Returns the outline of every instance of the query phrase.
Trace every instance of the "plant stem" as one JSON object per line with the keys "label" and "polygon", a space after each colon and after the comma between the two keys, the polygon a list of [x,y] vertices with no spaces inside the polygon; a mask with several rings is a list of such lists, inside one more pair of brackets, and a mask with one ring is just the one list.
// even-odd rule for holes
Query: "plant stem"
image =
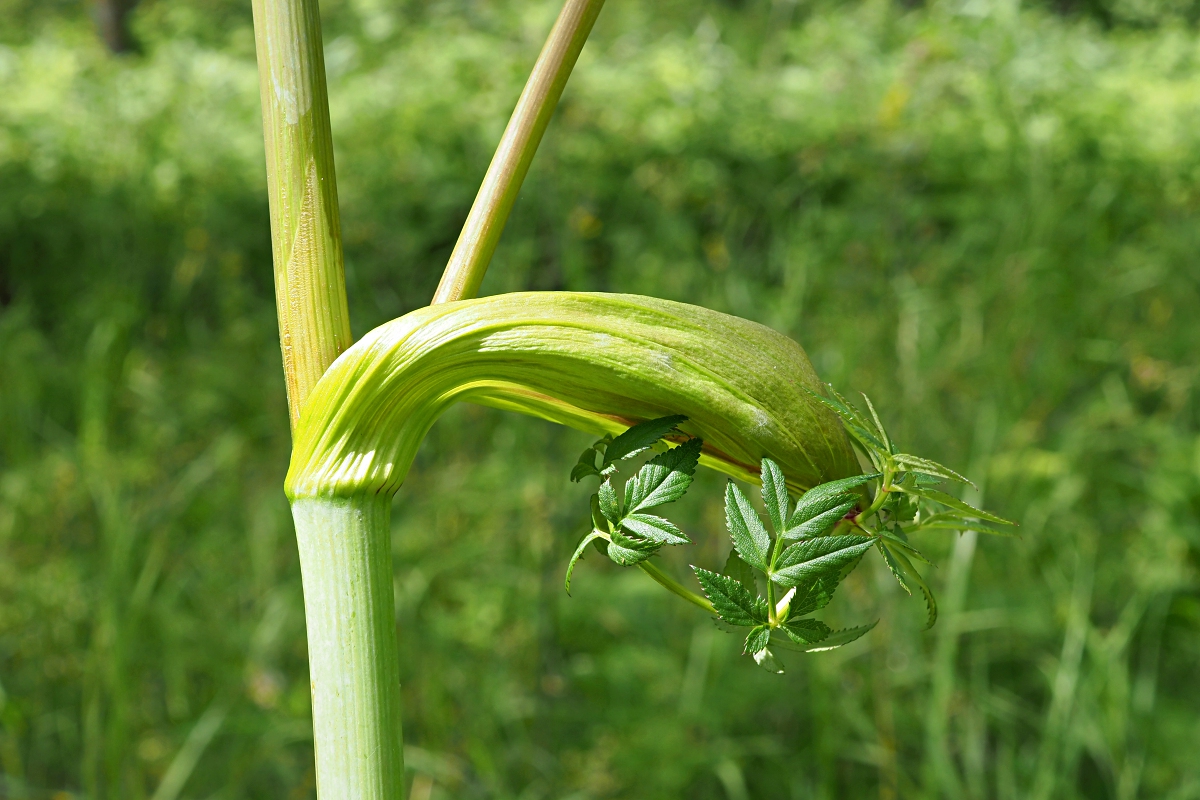
{"label": "plant stem", "polygon": [[[317,786],[320,800],[398,800],[403,797],[402,739],[390,544],[390,496],[369,495],[295,500],[292,506],[301,564],[309,649]],[[294,432],[309,394],[328,367],[351,343],[328,104],[317,0],[252,0],[263,112],[276,296],[290,420]]]}
{"label": "plant stem", "polygon": [[404,795],[399,673],[396,649],[390,538],[390,498],[372,493],[345,497],[297,499],[292,506],[301,561],[312,689],[317,788],[320,800],[397,800]]}
{"label": "plant stem", "polygon": [[716,611],[712,604],[705,598],[685,588],[669,575],[653,564],[648,561],[642,561],[638,565],[643,571],[661,585],[673,593],[687,601],[696,605],[711,614],[716,615]]}
{"label": "plant stem", "polygon": [[475,297],[491,259],[511,209],[539,144],[581,50],[603,5],[604,0],[567,0],[542,50],[507,126],[459,237],[432,301],[436,304]]}
{"label": "plant stem", "polygon": [[352,343],[343,269],[340,226],[320,24],[317,0],[252,0],[262,103],[275,282],[281,344],[291,424],[294,430],[311,389],[334,359]]}

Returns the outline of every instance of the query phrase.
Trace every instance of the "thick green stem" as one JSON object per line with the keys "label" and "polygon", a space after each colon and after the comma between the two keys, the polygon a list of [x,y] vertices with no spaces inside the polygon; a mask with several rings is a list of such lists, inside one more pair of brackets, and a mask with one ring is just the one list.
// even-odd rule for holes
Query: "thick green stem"
{"label": "thick green stem", "polygon": [[533,157],[582,48],[605,0],[567,0],[541,52],[499,144],[431,303],[436,304],[475,297]]}
{"label": "thick green stem", "polygon": [[371,493],[345,497],[297,498],[292,506],[300,552],[312,688],[317,787],[320,800],[397,800],[404,795],[399,673],[396,652],[390,538],[390,498]]}
{"label": "thick green stem", "polygon": [[344,279],[340,226],[319,15],[316,0],[252,0],[262,103],[275,280],[281,344],[291,423],[294,429],[309,393],[331,362],[352,343]]}

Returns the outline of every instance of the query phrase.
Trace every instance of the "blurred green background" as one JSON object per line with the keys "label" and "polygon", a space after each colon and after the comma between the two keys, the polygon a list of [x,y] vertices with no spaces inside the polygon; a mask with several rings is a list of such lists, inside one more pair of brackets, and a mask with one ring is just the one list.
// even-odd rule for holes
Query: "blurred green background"
{"label": "blurred green background", "polygon": [[[395,507],[396,593],[412,800],[440,798],[1114,798],[1200,798],[1200,449],[1195,348],[1200,336],[1200,38],[1190,0],[1099,0],[1019,4],[1010,0],[657,0],[609,0],[516,206],[483,292],[560,288],[635,292],[698,303],[766,323],[802,342],[821,375],[845,392],[869,392],[904,448],[969,472],[990,509],[1021,522],[1021,540],[926,538],[944,614],[932,632],[920,631],[925,611],[869,559],[831,608],[831,622],[883,621],[866,639],[835,653],[785,657],[789,673],[771,677],[739,654],[740,643],[639,574],[587,558],[569,599],[562,589],[564,563],[585,526],[587,489],[566,479],[588,436],[479,407],[459,406],[435,426]],[[143,0],[128,19],[133,52],[114,57],[79,0],[0,0],[0,699],[0,798],[157,800],[314,797],[300,573],[282,486],[289,441],[274,316],[257,81],[248,0]],[[555,0],[324,0],[326,50],[355,334],[428,302],[507,116],[559,5]],[[706,475],[675,516],[699,541],[667,562],[719,566],[725,554],[719,478]]]}

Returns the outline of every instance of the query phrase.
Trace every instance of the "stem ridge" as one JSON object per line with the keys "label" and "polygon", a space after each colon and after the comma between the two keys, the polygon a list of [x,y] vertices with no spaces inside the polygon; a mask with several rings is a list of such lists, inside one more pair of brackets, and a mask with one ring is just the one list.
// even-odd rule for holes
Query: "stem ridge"
{"label": "stem ridge", "polygon": [[396,641],[390,530],[390,499],[368,493],[349,497],[297,499],[292,505],[301,562],[309,653],[318,793],[321,800],[397,800],[402,796],[403,768],[399,673]]}

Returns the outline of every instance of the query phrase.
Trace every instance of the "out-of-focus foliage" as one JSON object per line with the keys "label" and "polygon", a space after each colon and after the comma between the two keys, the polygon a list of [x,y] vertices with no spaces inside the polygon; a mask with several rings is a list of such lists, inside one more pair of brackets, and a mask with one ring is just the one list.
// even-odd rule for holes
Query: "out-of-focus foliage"
{"label": "out-of-focus foliage", "polygon": [[[562,489],[586,436],[497,412],[462,406],[435,427],[396,503],[396,588],[412,798],[808,798],[812,797],[1183,798],[1200,796],[1200,690],[1194,675],[1200,652],[1200,450],[1196,404],[1200,227],[1200,40],[1170,18],[1143,31],[994,0],[928,3],[609,2],[535,164],[483,289],[619,289],[700,303],[775,326],[804,344],[824,380],[873,395],[896,439],[979,480],[985,506],[1021,523],[1022,540],[947,539],[932,548],[943,620],[931,633],[883,568],[858,570],[829,609],[831,625],[881,617],[879,628],[850,648],[799,659],[784,678],[763,674],[699,613],[638,575],[593,560],[564,595],[561,570],[585,526],[586,488]],[[18,11],[0,49],[0,738],[0,797],[306,798],[314,794],[299,571],[281,486],[289,445],[271,289],[257,87],[247,4],[210,0],[147,0],[133,18],[143,56],[108,57],[79,5],[51,13],[7,0]],[[351,299],[357,333],[427,301],[557,2],[327,2],[326,40]],[[699,473],[682,524],[698,540],[687,556],[713,570],[724,560],[720,479]]]}

